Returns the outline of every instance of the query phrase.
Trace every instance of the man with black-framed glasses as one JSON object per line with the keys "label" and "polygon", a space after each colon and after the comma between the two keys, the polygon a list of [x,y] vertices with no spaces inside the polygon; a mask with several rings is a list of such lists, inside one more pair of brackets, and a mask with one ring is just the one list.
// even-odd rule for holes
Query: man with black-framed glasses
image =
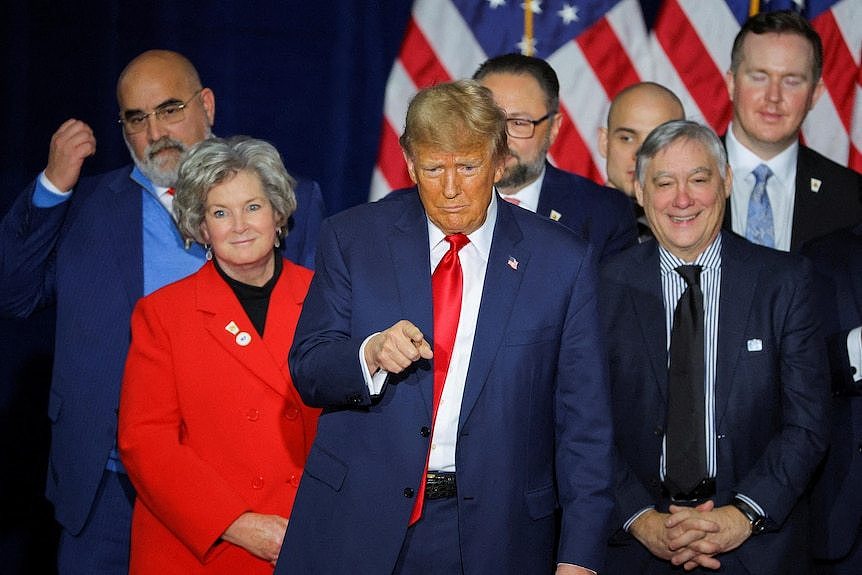
{"label": "man with black-framed glasses", "polygon": [[491,58],[482,64],[473,77],[492,91],[496,102],[506,112],[509,152],[503,177],[495,187],[505,200],[560,222],[594,244],[602,259],[637,242],[637,228],[629,203],[623,194],[604,188],[584,177],[558,169],[547,162],[547,152],[559,133],[564,118],[559,112],[559,82],[553,67],[539,58],[513,53]]}
{"label": "man with black-framed glasses", "polygon": [[[131,310],[138,299],[197,270],[204,262],[204,250],[198,245],[186,246],[172,219],[172,192],[179,165],[190,147],[211,136],[215,112],[214,91],[203,86],[193,64],[179,53],[154,49],[137,56],[120,74],[117,86],[120,125],[134,164],[93,178],[79,178],[84,160],[95,153],[96,141],[90,126],[73,118],[62,124],[52,138],[47,167],[15,202],[0,223],[0,313],[24,318],[43,307],[56,303],[55,355],[48,410],[52,425],[52,441],[46,490],[61,529],[58,559],[59,574],[128,574],[129,537],[134,494],[116,450],[117,411],[120,386],[129,343]],[[318,184],[301,179],[295,191],[298,205],[288,237],[282,241],[286,256],[304,265],[311,265],[324,209]]]}

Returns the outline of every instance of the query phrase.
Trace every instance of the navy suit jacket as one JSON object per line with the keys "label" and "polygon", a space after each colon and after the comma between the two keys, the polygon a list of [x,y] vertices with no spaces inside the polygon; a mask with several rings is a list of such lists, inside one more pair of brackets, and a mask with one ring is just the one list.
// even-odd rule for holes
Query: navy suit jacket
{"label": "navy suit jacket", "polygon": [[594,245],[598,259],[602,262],[605,258],[637,243],[638,235],[637,223],[632,208],[630,199],[620,191],[602,186],[584,177],[564,171],[546,163],[546,171],[540,192],[537,213],[550,218],[555,211],[554,219],[569,228]]}
{"label": "navy suit jacket", "polygon": [[846,343],[848,331],[862,324],[862,224],[831,234],[805,246],[802,253],[811,258],[821,280],[821,310],[826,322],[834,394],[832,402],[830,451],[815,486],[812,498],[812,546],[815,556],[832,560],[845,558],[849,561],[859,560],[846,557],[858,539],[862,522],[862,454],[858,451],[862,439],[862,395],[858,395],[858,383],[854,391],[853,376],[849,362]]}
{"label": "navy suit jacket", "polygon": [[[722,241],[715,409],[717,464],[715,506],[727,505],[738,492],[750,497],[766,511],[774,530],[748,539],[740,548],[719,558],[731,573],[733,556],[752,573],[775,574],[794,572],[805,560],[806,523],[801,497],[826,447],[828,380],[826,357],[812,295],[813,273],[810,263],[798,257],[755,245],[724,231]],[[614,428],[618,458],[616,487],[617,507],[614,526],[618,529],[638,511],[651,505],[666,513],[668,502],[662,495],[659,474],[667,406],[667,338],[657,242],[647,242],[613,257],[601,270],[603,321],[608,347]],[[670,563],[652,557],[638,541],[620,530],[612,537],[608,558],[611,573],[670,573]]]}
{"label": "navy suit jacket", "polygon": [[[23,319],[39,308],[56,302],[55,356],[48,412],[53,428],[46,490],[59,523],[73,535],[80,532],[86,521],[116,436],[119,390],[130,340],[130,317],[136,301],[143,295],[142,188],[130,178],[131,165],[97,177],[80,179],[70,200],[50,208],[37,208],[31,203],[36,181],[16,200],[0,224],[0,312]],[[307,181],[299,184],[297,194],[298,209],[288,244],[293,252],[290,257],[302,262],[312,262],[316,232],[322,218],[320,192],[316,183]]]}
{"label": "navy suit jacket", "polygon": [[[590,247],[562,226],[497,199],[498,210],[461,411],[456,459],[461,550],[465,573],[551,573],[557,560],[601,569],[611,499],[612,446],[605,359],[600,340],[595,287],[595,266]],[[373,402],[360,371],[359,350],[363,339],[406,318],[433,341],[428,222],[417,192],[357,207],[330,218],[322,226],[316,272],[299,321],[289,362],[295,385],[306,403],[324,408],[292,512],[277,573],[391,573],[400,552],[429,447],[421,428],[430,427],[433,380],[432,361],[418,361],[404,373],[391,377],[382,394]],[[558,507],[563,513],[558,553],[556,549]]]}
{"label": "navy suit jacket", "polygon": [[[838,164],[806,146],[800,145],[798,152],[790,251],[796,253],[808,241],[862,221],[862,175],[853,170]],[[725,212],[724,229],[732,230],[730,199]]]}

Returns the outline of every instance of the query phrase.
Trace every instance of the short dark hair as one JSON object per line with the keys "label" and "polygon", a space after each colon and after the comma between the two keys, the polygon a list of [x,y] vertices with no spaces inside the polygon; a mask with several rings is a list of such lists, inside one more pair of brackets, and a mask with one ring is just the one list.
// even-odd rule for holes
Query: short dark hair
{"label": "short dark hair", "polygon": [[544,93],[546,100],[547,111],[552,114],[557,112],[559,108],[559,80],[553,68],[544,59],[523,55],[519,53],[510,53],[488,59],[482,64],[473,75],[473,79],[481,81],[484,77],[493,74],[507,73],[517,75],[529,75],[535,79]]}
{"label": "short dark hair", "polygon": [[781,10],[783,11],[762,12],[750,17],[744,24],[736,36],[733,44],[731,56],[731,71],[735,73],[738,69],[742,60],[742,49],[745,38],[750,34],[760,35],[769,33],[784,34],[795,34],[804,37],[811,45],[814,53],[813,76],[813,81],[817,82],[821,77],[823,66],[823,45],[819,35],[805,18],[792,10]]}

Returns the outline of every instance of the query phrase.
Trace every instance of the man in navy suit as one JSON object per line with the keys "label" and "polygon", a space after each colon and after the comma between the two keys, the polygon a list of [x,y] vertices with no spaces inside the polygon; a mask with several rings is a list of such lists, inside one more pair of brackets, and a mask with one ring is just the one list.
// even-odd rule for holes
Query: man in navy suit
{"label": "man in navy suit", "polygon": [[[561,225],[500,200],[492,186],[502,176],[507,152],[505,116],[487,89],[469,79],[422,89],[411,102],[401,142],[409,172],[419,189],[351,209],[324,222],[314,278],[300,318],[289,362],[295,384],[306,403],[324,408],[293,509],[276,573],[444,574],[459,573],[589,573],[602,569],[608,518],[611,512],[612,446],[605,359],[599,331],[592,247]],[[446,304],[437,293],[438,272],[464,237],[458,257],[463,275],[459,306]],[[454,308],[457,329],[447,348],[441,321]],[[445,383],[438,403],[432,391],[438,374]]]}
{"label": "man in navy suit", "polygon": [[[52,440],[46,492],[62,528],[58,553],[59,573],[127,573],[133,492],[115,447],[119,392],[129,341],[131,311],[138,298],[197,270],[205,259],[199,246],[186,247],[171,218],[171,192],[182,156],[189,147],[210,135],[215,112],[214,92],[202,86],[195,68],[183,55],[166,51],[148,51],[134,59],[119,76],[117,91],[121,122],[134,165],[79,182],[82,163],[95,152],[96,142],[89,125],[71,118],[52,136],[47,167],[16,201],[0,224],[0,311],[22,318],[55,302],[57,315],[54,367],[48,414],[52,424]],[[298,208],[292,232],[285,241],[288,257],[307,265],[311,263],[323,207],[318,185],[305,181],[296,188]]]}
{"label": "man in navy suit", "polygon": [[815,485],[812,497],[812,552],[816,559],[817,573],[839,575],[858,573],[862,558],[862,455],[859,448],[862,443],[862,319],[862,223],[806,244],[802,253],[813,261],[820,278],[822,314],[825,320],[832,379],[831,446],[826,461]]}
{"label": "man in navy suit", "polygon": [[475,79],[491,90],[498,105],[507,113],[508,153],[503,176],[497,184],[497,191],[508,201],[559,222],[573,230],[594,245],[600,259],[632,245],[637,241],[637,226],[628,200],[620,193],[600,186],[588,179],[556,168],[546,160],[547,152],[559,133],[563,117],[559,110],[559,83],[556,73],[548,63],[538,58],[513,53],[491,58],[481,65],[474,75]]}
{"label": "man in navy suit", "polygon": [[[733,117],[725,137],[728,158],[734,173],[734,184],[724,226],[757,243],[785,251],[797,252],[806,241],[855,224],[862,219],[862,175],[830,160],[798,142],[800,126],[823,92],[823,47],[819,35],[803,17],[792,11],[760,12],[749,18],[736,36],[731,53],[731,66],[725,76],[733,107]],[[758,195],[756,171],[760,165],[764,175],[765,197]]]}
{"label": "man in navy suit", "polygon": [[[680,565],[705,572],[721,567],[722,573],[775,575],[807,572],[807,505],[803,494],[827,444],[827,384],[826,356],[812,294],[814,273],[807,260],[752,244],[720,229],[726,200],[731,190],[731,173],[721,141],[709,128],[689,121],[674,121],[660,125],[647,138],[638,153],[635,190],[657,239],[621,253],[605,263],[601,269],[602,317],[608,349],[617,460],[615,532],[608,543],[608,573],[678,573]],[[686,314],[681,305],[697,300],[699,296],[699,339],[687,336],[682,327]],[[672,480],[683,472],[691,476],[684,490]],[[690,341],[704,342],[680,353],[678,345]],[[677,403],[676,397],[688,393],[693,399]],[[687,377],[676,377],[688,365]]]}

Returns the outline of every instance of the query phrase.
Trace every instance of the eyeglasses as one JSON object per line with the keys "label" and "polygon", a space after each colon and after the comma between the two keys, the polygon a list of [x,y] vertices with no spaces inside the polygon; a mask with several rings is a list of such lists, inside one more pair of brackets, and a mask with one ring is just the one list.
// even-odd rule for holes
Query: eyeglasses
{"label": "eyeglasses", "polygon": [[156,120],[162,123],[169,124],[175,124],[180,122],[184,119],[185,115],[184,111],[191,101],[195,98],[202,92],[203,87],[194,93],[189,99],[184,102],[168,102],[158,107],[149,113],[137,112],[130,113],[125,116],[121,114],[121,118],[117,121],[124,127],[125,132],[130,135],[139,133],[145,130],[147,126],[147,119],[152,116]]}
{"label": "eyeglasses", "polygon": [[532,120],[525,118],[506,118],[506,130],[508,135],[515,138],[526,139],[532,138],[534,134],[536,126],[549,119],[554,112],[549,112],[544,116],[536,120]]}

